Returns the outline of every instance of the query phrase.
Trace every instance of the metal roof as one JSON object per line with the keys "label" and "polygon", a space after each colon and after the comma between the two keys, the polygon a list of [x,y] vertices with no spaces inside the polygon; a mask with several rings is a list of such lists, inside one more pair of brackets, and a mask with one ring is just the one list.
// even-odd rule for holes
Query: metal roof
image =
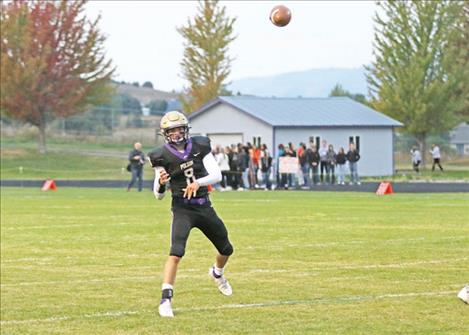
{"label": "metal roof", "polygon": [[202,107],[197,111],[190,115],[190,120],[220,103],[226,103],[233,107],[273,126],[319,126],[323,127],[346,126],[378,126],[395,127],[402,126],[402,123],[395,120],[347,97],[309,98],[269,98],[246,96],[222,96],[217,99],[213,100]]}

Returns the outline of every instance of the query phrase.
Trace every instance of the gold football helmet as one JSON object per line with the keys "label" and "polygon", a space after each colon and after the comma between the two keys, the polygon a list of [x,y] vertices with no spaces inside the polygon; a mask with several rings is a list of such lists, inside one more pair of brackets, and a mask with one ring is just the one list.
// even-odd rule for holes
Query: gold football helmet
{"label": "gold football helmet", "polygon": [[[162,118],[160,122],[160,129],[163,136],[166,142],[169,143],[179,144],[185,142],[189,139],[189,124],[188,120],[184,114],[178,111],[170,111],[165,114]],[[179,136],[176,137],[176,139],[172,138],[169,134],[169,130],[181,127],[182,131]]]}

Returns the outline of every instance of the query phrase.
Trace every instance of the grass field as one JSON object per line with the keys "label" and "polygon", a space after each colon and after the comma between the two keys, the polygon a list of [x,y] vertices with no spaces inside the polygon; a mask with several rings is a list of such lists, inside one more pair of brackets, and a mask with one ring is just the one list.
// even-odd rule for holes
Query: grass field
{"label": "grass field", "polygon": [[[79,154],[72,154],[64,152],[53,152],[43,155],[39,155],[34,149],[3,149],[1,156],[1,179],[37,179],[41,180],[50,179],[102,179],[111,180],[130,179],[130,174],[124,170],[128,162],[125,158],[105,157],[96,155],[92,156]],[[150,179],[154,177],[154,173],[148,168],[144,175],[146,179]]]}
{"label": "grass field", "polygon": [[176,282],[174,303],[176,318],[160,319],[156,311],[160,296],[161,274],[168,250],[170,222],[169,199],[157,202],[150,192],[128,194],[117,189],[82,189],[64,188],[54,192],[42,193],[35,189],[3,188],[1,194],[1,334],[304,334],[308,333],[375,334],[467,334],[469,306],[456,299],[457,292],[469,279],[469,194],[397,194],[380,198],[372,194],[296,192],[235,192],[215,193],[212,198],[216,209],[227,225],[235,250],[226,272],[235,291],[232,297],[221,296],[206,274],[215,254],[214,248],[197,229],[192,231]]}

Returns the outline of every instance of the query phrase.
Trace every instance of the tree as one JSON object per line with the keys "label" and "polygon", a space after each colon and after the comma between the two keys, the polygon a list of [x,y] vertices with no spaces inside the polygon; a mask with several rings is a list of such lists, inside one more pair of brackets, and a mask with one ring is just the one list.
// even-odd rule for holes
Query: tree
{"label": "tree", "polygon": [[337,83],[333,88],[329,94],[329,97],[335,97],[344,96],[349,97],[354,100],[360,103],[367,105],[369,105],[369,103],[366,99],[365,95],[357,93],[358,94],[353,94],[346,90],[340,85],[342,84]]}
{"label": "tree", "polygon": [[224,96],[233,96],[233,92],[228,89],[227,89],[226,85],[222,85],[222,86],[219,92],[219,95]]}
{"label": "tree", "polygon": [[151,116],[152,115],[163,115],[166,110],[168,106],[168,105],[167,101],[163,100],[151,100],[147,105],[148,109],[149,108]]}
{"label": "tree", "polygon": [[199,2],[198,11],[193,20],[189,18],[186,26],[178,27],[178,32],[182,35],[185,40],[185,47],[183,59],[181,63],[183,76],[189,83],[189,88],[186,90],[187,98],[181,95],[184,111],[190,112],[195,110],[210,100],[217,97],[226,84],[226,79],[230,73],[232,60],[228,55],[228,48],[230,44],[235,38],[233,35],[233,27],[236,19],[226,16],[226,7],[218,5],[218,1],[211,1],[205,0]]}
{"label": "tree", "polygon": [[462,34],[464,18],[462,7],[464,1],[384,1],[378,3],[384,14],[375,14],[374,62],[367,69],[367,79],[373,107],[404,123],[406,131],[416,137],[423,153],[426,153],[426,139],[429,134],[450,130],[457,122],[456,112],[462,108],[465,92],[464,83],[467,70],[456,64],[461,51],[455,51],[454,45],[463,38]]}
{"label": "tree", "polygon": [[142,87],[150,88],[153,89],[154,87],[152,83],[153,82],[147,81],[143,83]]}
{"label": "tree", "polygon": [[329,97],[348,96],[350,96],[350,92],[344,89],[341,84],[337,83],[333,88],[329,94]]}
{"label": "tree", "polygon": [[[463,15],[463,23],[461,27],[461,31],[460,38],[456,40],[452,52],[456,53],[455,57],[456,61],[455,65],[456,69],[455,71],[461,71],[464,78],[469,78],[469,1],[465,1],[463,10],[461,14]],[[464,103],[462,107],[457,111],[457,115],[461,121],[469,122],[469,80],[463,80],[462,85],[456,93],[461,95],[464,99]]]}
{"label": "tree", "polygon": [[91,22],[83,13],[86,0],[71,1],[63,0],[59,2],[53,1],[33,0],[35,1],[14,1],[1,4],[1,95],[0,104],[2,112],[11,117],[37,126],[39,130],[39,152],[44,153],[46,149],[45,132],[47,123],[57,117],[65,117],[85,111],[87,106],[106,102],[112,91],[110,79],[114,70],[110,60],[106,60],[103,48],[104,38],[98,30],[99,17]]}
{"label": "tree", "polygon": [[142,113],[142,109],[139,100],[128,94],[119,94],[120,104],[124,115],[125,114],[130,114],[141,115]]}

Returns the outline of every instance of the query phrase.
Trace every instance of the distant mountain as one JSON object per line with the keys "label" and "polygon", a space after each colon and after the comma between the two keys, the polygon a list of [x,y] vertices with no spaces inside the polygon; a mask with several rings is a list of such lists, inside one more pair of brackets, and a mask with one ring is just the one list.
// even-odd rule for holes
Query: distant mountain
{"label": "distant mountain", "polygon": [[245,95],[288,97],[327,97],[332,89],[337,83],[341,84],[344,89],[354,94],[359,93],[367,95],[367,85],[365,76],[365,72],[363,68],[331,68],[327,69],[314,69],[296,72],[285,73],[272,76],[243,78],[232,82],[228,87],[235,95],[238,91]]}

